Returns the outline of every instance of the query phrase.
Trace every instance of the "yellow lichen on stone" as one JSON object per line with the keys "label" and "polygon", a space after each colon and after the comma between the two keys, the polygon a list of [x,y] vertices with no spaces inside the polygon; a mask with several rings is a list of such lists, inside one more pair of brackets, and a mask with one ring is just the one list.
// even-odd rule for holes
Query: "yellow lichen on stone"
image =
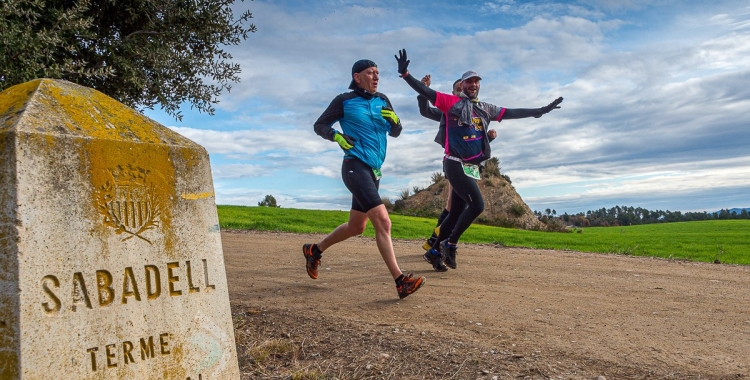
{"label": "yellow lichen on stone", "polygon": [[[171,256],[175,250],[174,243],[174,232],[171,227],[172,211],[177,200],[177,196],[175,188],[175,169],[173,163],[169,158],[171,146],[137,143],[126,143],[110,140],[90,140],[86,143],[79,146],[79,152],[84,167],[87,171],[86,176],[90,178],[94,194],[91,198],[93,208],[102,211],[102,207],[107,207],[96,193],[109,190],[115,191],[117,187],[133,186],[132,179],[134,175],[140,176],[142,183],[155,205],[158,205],[158,213],[155,217],[155,224],[154,229],[157,234],[163,236],[164,252]],[[103,222],[100,228],[100,233],[109,234],[108,225],[104,223],[105,215],[99,215]]]}
{"label": "yellow lichen on stone", "polygon": [[[61,153],[56,150],[74,148],[77,152],[81,178],[88,178],[95,193],[105,186],[114,186],[112,173],[125,168],[147,172],[151,194],[161,207],[156,223],[163,236],[164,250],[168,253],[173,252],[175,243],[171,225],[172,211],[180,198],[176,190],[175,171],[177,162],[182,170],[190,170],[208,158],[205,149],[184,137],[98,91],[62,80],[39,79],[14,86],[0,93],[0,138],[3,131],[24,137],[25,141],[33,145],[35,150],[56,156]],[[95,194],[91,195],[93,210],[101,211],[103,206]],[[100,233],[110,232],[106,227],[100,227]],[[95,214],[99,219],[107,217]]]}
{"label": "yellow lichen on stone", "polygon": [[8,88],[0,93],[0,133],[4,132],[13,127],[19,115],[19,111],[24,109],[31,96],[38,87],[41,80],[35,80]]}
{"label": "yellow lichen on stone", "polygon": [[39,79],[11,87],[0,93],[0,128],[10,127],[6,121],[26,105],[31,104],[31,108],[25,110],[23,118],[33,122],[26,128],[33,128],[33,132],[71,135],[92,138],[185,146],[200,148],[198,145],[134,110],[98,91],[62,80]]}
{"label": "yellow lichen on stone", "polygon": [[181,198],[188,200],[196,200],[209,198],[215,195],[214,194],[213,192],[204,192],[202,193],[193,193],[189,194],[183,193],[181,194]]}
{"label": "yellow lichen on stone", "polygon": [[43,81],[39,101],[51,108],[59,109],[65,117],[65,125],[71,133],[83,135],[92,138],[126,141],[135,141],[149,143],[172,143],[184,139],[174,136],[163,136],[167,133],[162,126],[132,109],[97,91],[65,82],[61,83]]}
{"label": "yellow lichen on stone", "polygon": [[[59,373],[68,378],[95,380],[107,378],[224,379],[239,379],[224,267],[215,205],[208,155],[204,148],[99,92],[64,81],[41,79],[13,87],[0,94],[0,184],[0,240],[0,250],[10,254],[0,257],[0,281],[10,284],[0,296],[0,380],[20,378],[43,379]],[[201,327],[218,338],[211,341],[195,340]],[[206,344],[219,342],[221,350],[211,350],[211,361],[206,361]],[[140,341],[141,356],[135,355]]]}

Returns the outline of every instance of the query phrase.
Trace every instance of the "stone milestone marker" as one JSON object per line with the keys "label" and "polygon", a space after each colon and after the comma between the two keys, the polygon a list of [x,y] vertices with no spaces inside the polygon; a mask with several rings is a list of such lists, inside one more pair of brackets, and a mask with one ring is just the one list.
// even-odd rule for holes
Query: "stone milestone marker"
{"label": "stone milestone marker", "polygon": [[224,264],[208,154],[202,147],[99,92],[64,81],[41,79],[17,85],[0,93],[0,379],[164,379],[195,380],[240,379]]}

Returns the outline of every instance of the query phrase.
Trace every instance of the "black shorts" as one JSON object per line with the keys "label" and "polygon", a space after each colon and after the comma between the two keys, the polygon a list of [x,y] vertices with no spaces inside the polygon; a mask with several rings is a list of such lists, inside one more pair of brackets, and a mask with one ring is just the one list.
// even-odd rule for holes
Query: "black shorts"
{"label": "black shorts", "polygon": [[341,172],[343,181],[348,190],[352,193],[352,204],[351,209],[365,213],[383,203],[378,191],[379,187],[379,181],[370,167],[357,158],[349,157],[343,159]]}

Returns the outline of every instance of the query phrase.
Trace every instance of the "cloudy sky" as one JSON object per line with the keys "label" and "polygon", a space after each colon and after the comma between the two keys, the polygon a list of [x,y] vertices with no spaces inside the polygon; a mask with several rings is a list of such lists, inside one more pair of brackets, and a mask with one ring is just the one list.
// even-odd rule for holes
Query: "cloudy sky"
{"label": "cloudy sky", "polygon": [[438,124],[419,116],[415,92],[398,76],[394,56],[401,47],[407,49],[413,76],[432,75],[433,88],[449,93],[451,83],[466,70],[475,70],[483,77],[480,99],[507,108],[537,108],[563,95],[562,108],[538,119],[509,120],[489,126],[499,132],[491,150],[521,196],[532,209],[574,213],[618,205],[677,211],[713,211],[723,208],[750,207],[750,6],[747,1],[591,0],[555,2],[439,0],[423,1],[334,0],[256,1],[237,2],[237,13],[249,8],[258,31],[242,44],[228,49],[242,67],[241,82],[220,97],[215,116],[198,113],[185,106],[181,123],[155,109],[146,114],[205,147],[210,153],[217,204],[256,205],[269,193],[285,208],[348,210],[351,198],[340,178],[341,149],[313,133],[313,123],[336,95],[347,91],[352,63],[363,57],[377,62],[381,76],[379,90],[389,97],[405,128],[400,138],[390,139],[380,194],[395,200],[405,190],[429,185],[432,173],[441,171],[442,149],[432,141]]}

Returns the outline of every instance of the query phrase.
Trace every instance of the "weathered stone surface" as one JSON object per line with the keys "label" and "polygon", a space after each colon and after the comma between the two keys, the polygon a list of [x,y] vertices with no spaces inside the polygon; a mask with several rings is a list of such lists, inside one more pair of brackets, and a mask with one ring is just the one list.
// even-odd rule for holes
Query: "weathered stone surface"
{"label": "weathered stone surface", "polygon": [[208,155],[202,147],[97,91],[63,81],[40,79],[12,87],[0,94],[0,379],[239,379],[239,375],[221,243]]}

